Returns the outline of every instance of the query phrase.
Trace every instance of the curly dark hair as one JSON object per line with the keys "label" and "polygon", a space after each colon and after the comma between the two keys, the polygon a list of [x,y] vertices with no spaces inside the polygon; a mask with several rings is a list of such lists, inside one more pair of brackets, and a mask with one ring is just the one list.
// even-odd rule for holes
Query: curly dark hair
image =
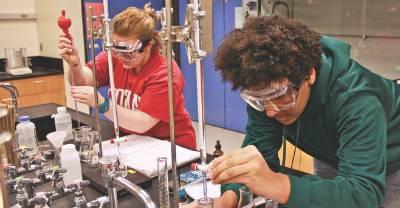
{"label": "curly dark hair", "polygon": [[321,57],[322,51],[320,43],[320,35],[316,32],[312,30],[306,25],[298,21],[277,16],[249,17],[242,28],[233,30],[225,36],[222,43],[216,53],[215,62],[216,70],[221,72],[223,81],[230,81],[232,84],[232,90],[241,89],[246,89],[259,86],[261,84],[269,85],[270,82],[284,78],[288,78],[292,83],[298,86],[302,81],[308,77],[309,71],[312,67],[319,68],[321,61]]}

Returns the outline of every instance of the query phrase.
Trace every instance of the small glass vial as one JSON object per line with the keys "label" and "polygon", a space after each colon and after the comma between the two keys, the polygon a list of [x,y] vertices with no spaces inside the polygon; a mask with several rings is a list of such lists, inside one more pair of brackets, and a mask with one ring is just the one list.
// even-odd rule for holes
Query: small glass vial
{"label": "small glass vial", "polygon": [[249,190],[247,186],[243,185],[239,188],[240,197],[238,207],[254,208],[255,206],[254,202],[253,201],[253,193]]}
{"label": "small glass vial", "polygon": [[216,143],[215,147],[215,151],[213,153],[213,157],[214,159],[223,155],[225,153],[220,149],[222,148],[220,142],[220,140],[217,140]]}

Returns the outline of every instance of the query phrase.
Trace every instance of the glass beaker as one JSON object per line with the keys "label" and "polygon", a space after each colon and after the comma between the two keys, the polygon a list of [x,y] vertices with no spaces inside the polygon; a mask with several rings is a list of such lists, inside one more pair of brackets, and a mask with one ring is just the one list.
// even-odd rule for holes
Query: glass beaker
{"label": "glass beaker", "polygon": [[99,141],[99,132],[97,131],[91,131],[89,134],[90,141],[91,143],[91,147],[90,152],[89,152],[87,157],[89,165],[93,167],[97,167],[99,162],[99,154],[97,141]]}
{"label": "glass beaker", "polygon": [[117,157],[115,156],[104,156],[100,158],[99,161],[101,173],[102,178],[110,176],[111,174],[115,172],[117,160]]}
{"label": "glass beaker", "polygon": [[45,165],[50,167],[54,165],[56,164],[53,164],[55,156],[55,149],[52,148],[50,142],[48,141],[41,141],[39,144],[39,151],[42,157],[46,160]]}
{"label": "glass beaker", "polygon": [[239,188],[239,191],[240,197],[238,207],[243,208],[254,208],[255,206],[253,199],[253,193],[249,190],[247,186],[243,185]]}
{"label": "glass beaker", "polygon": [[93,128],[92,126],[82,126],[80,127],[82,134],[82,136],[85,138],[89,137],[90,132],[94,129]]}
{"label": "glass beaker", "polygon": [[92,131],[92,127],[87,126],[83,126],[79,128],[81,128],[82,136],[80,143],[79,153],[80,159],[81,161],[89,163],[90,161],[91,163],[91,159],[90,155],[92,154],[93,147],[93,144],[92,139],[90,135]]}
{"label": "glass beaker", "polygon": [[167,158],[165,157],[159,157],[158,159],[157,157],[158,176],[159,199],[160,207],[161,208],[169,208],[169,198],[168,181],[168,177]]}
{"label": "glass beaker", "polygon": [[82,131],[80,127],[78,128],[74,128],[72,129],[73,135],[73,141],[75,145],[77,151],[81,150],[80,149],[80,144],[83,137]]}

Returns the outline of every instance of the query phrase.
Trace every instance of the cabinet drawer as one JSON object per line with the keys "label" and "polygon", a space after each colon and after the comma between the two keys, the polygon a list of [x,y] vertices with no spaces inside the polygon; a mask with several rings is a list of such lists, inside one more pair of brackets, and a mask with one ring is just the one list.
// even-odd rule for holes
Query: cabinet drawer
{"label": "cabinet drawer", "polygon": [[[18,107],[24,107],[42,104],[49,103],[56,103],[62,105],[66,104],[65,92],[64,81],[64,77],[61,73],[61,75],[54,75],[39,77],[7,81],[15,85],[18,90],[19,94],[18,99]],[[10,103],[11,99],[8,92],[2,88],[0,88],[0,102]]]}
{"label": "cabinet drawer", "polygon": [[[52,76],[47,76],[31,78],[16,80],[8,81],[13,84],[17,87],[20,96],[32,95],[39,94],[47,92],[62,91],[64,91],[64,79],[63,75],[50,75]],[[9,97],[8,93],[3,89],[1,89],[0,92],[0,98]]]}

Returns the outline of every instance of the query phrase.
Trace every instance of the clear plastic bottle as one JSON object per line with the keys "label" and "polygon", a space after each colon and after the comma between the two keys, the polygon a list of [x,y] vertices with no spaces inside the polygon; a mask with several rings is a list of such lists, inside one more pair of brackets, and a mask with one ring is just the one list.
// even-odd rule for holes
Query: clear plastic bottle
{"label": "clear plastic bottle", "polygon": [[73,139],[72,128],[72,124],[71,115],[67,112],[66,107],[58,107],[57,110],[57,114],[53,114],[53,116],[51,116],[55,119],[55,123],[56,131],[65,131],[67,134],[65,141],[69,141],[69,140]]}
{"label": "clear plastic bottle", "polygon": [[82,174],[80,161],[79,156],[79,154],[75,148],[75,145],[71,144],[67,144],[62,146],[62,150],[60,155],[61,167],[66,169],[68,171],[64,174],[63,178],[64,184],[67,185],[71,184],[76,180],[82,180]]}
{"label": "clear plastic bottle", "polygon": [[36,128],[34,123],[30,121],[30,116],[25,115],[19,117],[19,122],[20,122],[16,127],[17,139],[18,145],[19,147],[24,146],[33,148],[33,150],[27,153],[29,157],[30,156],[38,153],[38,141],[36,135]]}

